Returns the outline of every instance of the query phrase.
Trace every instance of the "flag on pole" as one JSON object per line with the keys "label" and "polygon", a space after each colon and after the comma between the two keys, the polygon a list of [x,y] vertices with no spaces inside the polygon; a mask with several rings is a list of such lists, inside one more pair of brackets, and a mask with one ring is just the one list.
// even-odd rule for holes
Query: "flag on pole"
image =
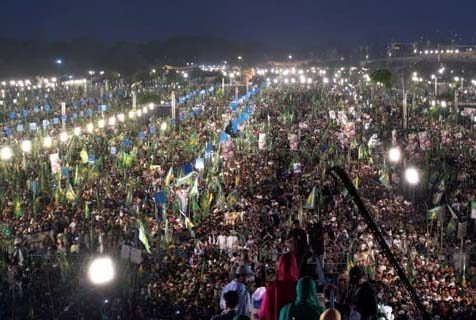
{"label": "flag on pole", "polygon": [[141,220],[138,220],[139,235],[139,239],[143,244],[147,252],[147,253],[151,254],[150,247],[150,246],[145,229],[143,224]]}
{"label": "flag on pole", "polygon": [[75,202],[77,200],[77,196],[72,187],[69,181],[65,191],[65,195],[66,199],[70,202]]}
{"label": "flag on pole", "polygon": [[441,214],[441,213],[444,209],[444,207],[443,206],[439,206],[427,211],[427,216],[428,220],[435,220],[439,218]]}
{"label": "flag on pole", "polygon": [[90,218],[90,212],[88,202],[85,203],[84,211],[84,215],[85,219],[89,220]]}
{"label": "flag on pole", "polygon": [[165,186],[168,187],[174,178],[173,168],[171,167],[169,170],[165,179]]}
{"label": "flag on pole", "polygon": [[314,209],[315,207],[316,189],[315,185],[307,198],[305,205],[304,204],[303,208],[308,209]]}
{"label": "flag on pole", "polygon": [[17,197],[14,204],[14,209],[15,217],[18,219],[23,216],[23,212],[21,206],[20,198]]}
{"label": "flag on pole", "polygon": [[199,192],[198,187],[198,178],[199,177],[195,178],[195,180],[190,192],[190,195],[193,196],[198,196]]}
{"label": "flag on pole", "polygon": [[180,186],[185,184],[189,184],[190,185],[192,181],[193,177],[193,172],[191,172],[186,175],[176,180],[176,186]]}
{"label": "flag on pole", "polygon": [[89,157],[88,153],[86,149],[82,149],[80,153],[81,162],[84,164],[88,163],[89,159]]}

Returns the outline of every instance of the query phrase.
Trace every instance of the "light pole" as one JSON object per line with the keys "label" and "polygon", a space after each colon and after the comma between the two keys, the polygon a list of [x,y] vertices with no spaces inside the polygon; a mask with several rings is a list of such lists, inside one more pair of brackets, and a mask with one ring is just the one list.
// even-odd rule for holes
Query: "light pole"
{"label": "light pole", "polygon": [[436,75],[432,74],[431,77],[431,79],[434,79],[434,94],[436,98],[437,94],[438,88],[437,90],[438,84],[438,77]]}

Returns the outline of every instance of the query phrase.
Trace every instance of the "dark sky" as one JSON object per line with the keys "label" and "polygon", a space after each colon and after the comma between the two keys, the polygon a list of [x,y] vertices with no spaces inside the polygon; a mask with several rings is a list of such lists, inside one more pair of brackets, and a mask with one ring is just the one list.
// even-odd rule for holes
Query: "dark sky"
{"label": "dark sky", "polygon": [[448,39],[456,33],[463,35],[463,42],[472,42],[476,35],[476,0],[289,0],[206,0],[200,1],[166,0],[1,0],[0,13],[0,37],[27,39],[68,39],[86,36],[112,42],[118,40],[143,41],[161,39],[176,35],[206,35],[222,37],[227,39],[256,40],[275,45],[313,45],[325,43],[343,43],[356,44],[372,41],[413,40],[421,36],[433,38]]}

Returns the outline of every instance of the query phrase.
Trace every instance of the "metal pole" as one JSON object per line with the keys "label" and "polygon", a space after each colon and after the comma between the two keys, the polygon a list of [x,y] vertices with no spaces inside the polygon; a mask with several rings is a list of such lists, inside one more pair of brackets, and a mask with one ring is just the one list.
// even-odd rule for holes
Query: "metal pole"
{"label": "metal pole", "polygon": [[340,167],[337,166],[332,168],[330,173],[336,181],[338,178],[342,182],[352,198],[354,203],[358,208],[361,215],[364,219],[369,229],[380,246],[385,256],[395,270],[403,284],[413,299],[416,306],[419,310],[424,320],[430,320],[430,316],[421,301],[414,287],[412,286],[400,264],[391,251],[378,227],[369,213],[358,193],[345,171]]}
{"label": "metal pole", "polygon": [[135,113],[137,106],[137,101],[136,92],[134,91],[132,91],[132,106]]}
{"label": "metal pole", "polygon": [[435,97],[436,99],[438,92],[438,88],[437,90],[438,86],[437,76],[435,74]]}
{"label": "metal pole", "polygon": [[65,117],[66,113],[66,103],[64,102],[62,102],[61,105],[62,122],[62,128],[64,132],[66,125],[66,121]]}
{"label": "metal pole", "polygon": [[238,99],[238,86],[236,86],[235,89],[235,99]]}
{"label": "metal pole", "polygon": [[176,92],[172,91],[171,96],[171,102],[172,114],[172,118],[175,123],[176,115],[176,104],[175,93]]}
{"label": "metal pole", "polygon": [[222,81],[222,93],[224,97],[225,94],[225,79],[223,76]]}

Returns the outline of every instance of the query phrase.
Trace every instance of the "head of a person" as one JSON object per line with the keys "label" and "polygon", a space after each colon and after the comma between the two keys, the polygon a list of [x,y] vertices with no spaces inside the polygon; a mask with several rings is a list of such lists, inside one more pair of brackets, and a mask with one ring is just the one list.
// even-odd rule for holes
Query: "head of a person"
{"label": "head of a person", "polygon": [[296,287],[296,303],[307,303],[315,305],[320,306],[317,294],[317,290],[315,281],[311,277],[307,276],[300,279],[299,280]]}
{"label": "head of a person", "polygon": [[297,262],[294,254],[290,252],[288,252],[280,257],[278,265],[277,278],[277,280],[284,281],[286,280],[297,281],[299,276],[299,270]]}
{"label": "head of a person", "polygon": [[341,316],[340,312],[336,309],[326,309],[321,315],[319,319],[320,320],[341,320]]}
{"label": "head of a person", "polygon": [[357,284],[361,283],[364,279],[365,274],[363,270],[358,266],[354,266],[349,272],[349,280],[350,284]]}
{"label": "head of a person", "polygon": [[233,291],[227,291],[223,296],[225,303],[227,309],[232,310],[236,308],[238,304],[239,300],[239,295],[237,291],[231,290]]}
{"label": "head of a person", "polygon": [[293,228],[295,229],[299,229],[300,227],[300,223],[298,219],[295,219],[293,222]]}
{"label": "head of a person", "polygon": [[239,282],[245,283],[248,279],[250,277],[254,275],[254,274],[251,270],[248,265],[244,264],[241,265],[237,267],[235,274]]}

